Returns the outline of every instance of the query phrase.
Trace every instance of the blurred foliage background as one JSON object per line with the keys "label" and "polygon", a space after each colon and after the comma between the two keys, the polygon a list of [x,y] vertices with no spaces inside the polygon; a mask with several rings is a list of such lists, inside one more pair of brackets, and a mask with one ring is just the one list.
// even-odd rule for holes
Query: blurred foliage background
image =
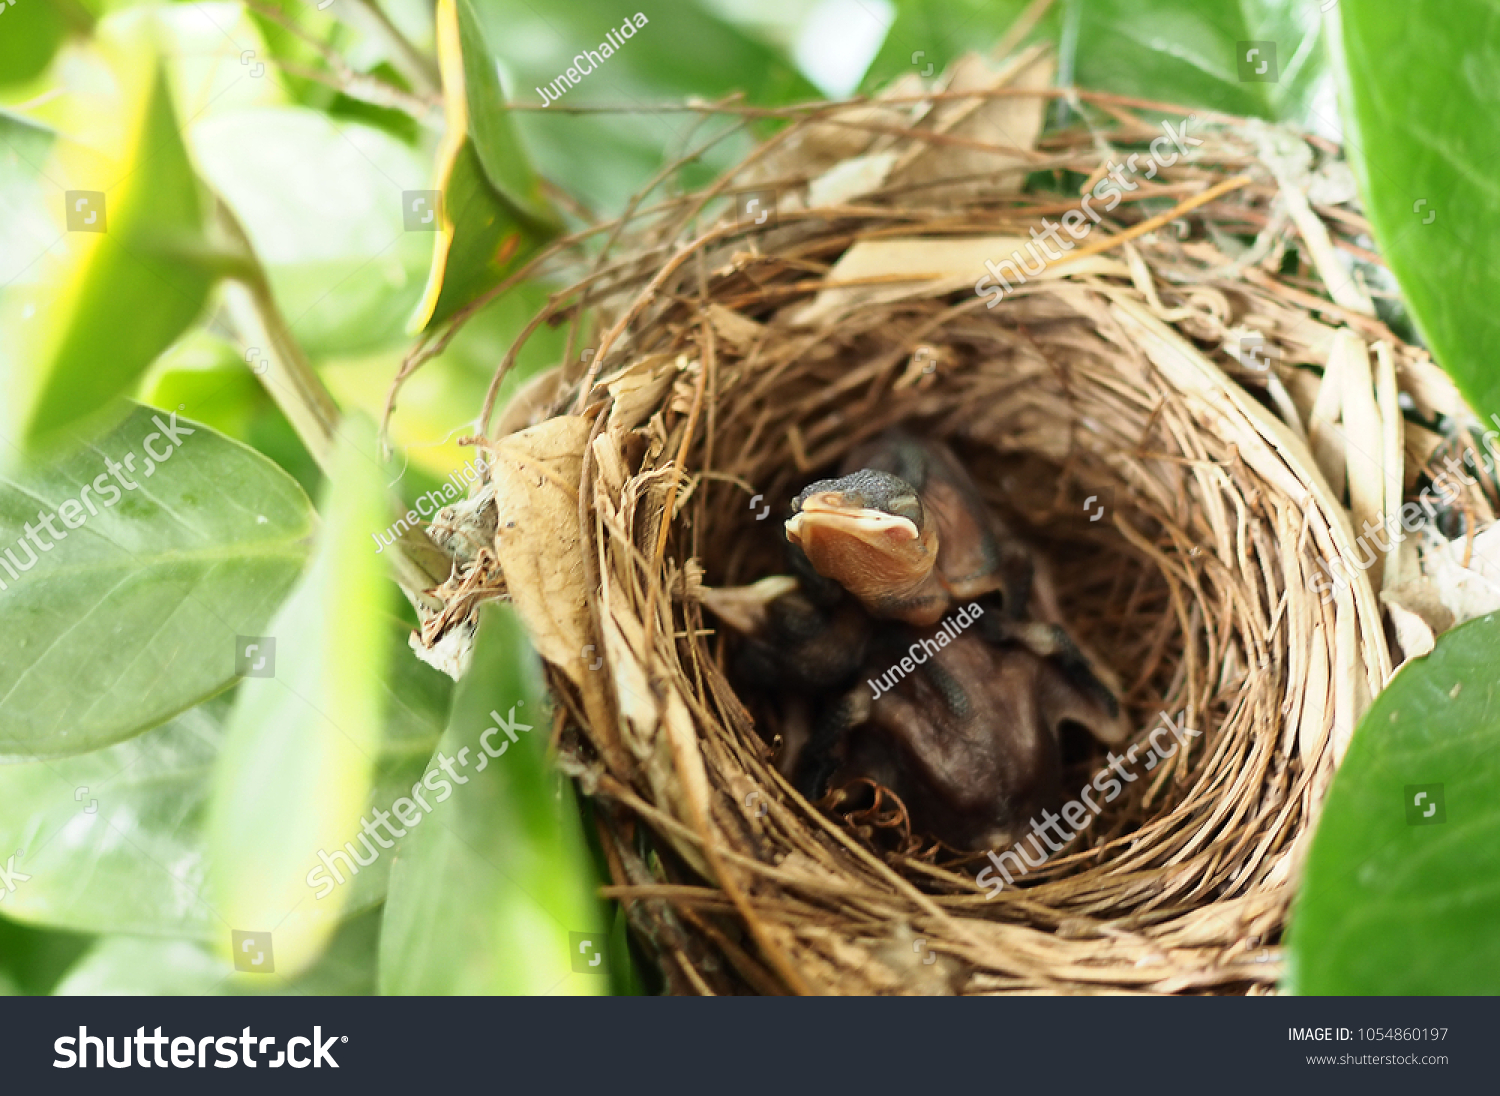
{"label": "blurred foliage background", "polygon": [[[1491,175],[1500,37],[1478,3],[1239,0],[668,0],[573,0],[560,6],[496,0],[266,0],[181,4],[102,0],[0,0],[0,544],[23,574],[0,571],[0,990],[18,993],[638,992],[654,988],[627,948],[620,910],[593,897],[602,875],[586,817],[544,759],[550,720],[529,650],[506,609],[487,612],[472,674],[457,686],[405,650],[414,615],[391,581],[380,533],[473,457],[456,439],[470,430],[496,365],[553,287],[524,280],[483,306],[403,389],[384,453],[374,430],[404,356],[519,269],[541,244],[623,209],[653,184],[668,191],[711,181],[776,125],[729,126],[683,105],[728,99],[769,107],[868,92],[905,73],[933,74],[966,50],[990,51],[1010,30],[1057,45],[1060,82],[1296,125],[1346,143],[1377,233],[1407,300],[1383,302],[1393,322],[1425,339],[1480,413],[1498,410],[1490,231],[1500,209]],[[1497,734],[1480,704],[1455,714],[1461,733],[1436,744],[1423,720],[1372,728],[1330,797],[1331,831],[1313,863],[1313,911],[1293,939],[1312,990],[1433,992],[1477,983],[1452,976],[1466,950],[1492,992],[1500,963],[1482,927],[1495,919],[1494,868]],[[1463,841],[1436,849],[1416,827],[1382,834],[1382,855],[1421,860],[1420,878],[1358,882],[1382,796],[1415,773],[1470,774]],[[362,819],[441,785],[451,789],[370,864],[320,898],[309,879],[321,851],[357,847]],[[576,55],[628,24],[636,33],[554,106],[541,95]],[[1484,676],[1494,628],[1482,621],[1442,640],[1443,672]],[[542,331],[527,343],[500,399],[565,353],[561,333]],[[273,974],[236,972],[230,931],[272,934]],[[503,716],[532,726],[483,767],[479,736]],[[275,677],[249,675],[243,637],[275,637]],[[1380,912],[1351,943],[1341,913],[1372,902]],[[1246,43],[1271,53],[1274,80],[1246,76]],[[1394,736],[1409,754],[1400,775],[1373,755]],[[1423,934],[1446,938],[1446,952],[1412,955]],[[1431,666],[1404,670],[1405,687],[1420,692]],[[679,172],[661,170],[706,144]],[[146,464],[115,475],[127,453]]]}

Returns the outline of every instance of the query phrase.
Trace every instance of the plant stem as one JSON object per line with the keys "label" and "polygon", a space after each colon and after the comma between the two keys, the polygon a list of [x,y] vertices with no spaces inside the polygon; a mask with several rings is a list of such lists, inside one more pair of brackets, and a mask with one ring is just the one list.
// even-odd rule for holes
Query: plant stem
{"label": "plant stem", "polygon": [[[217,202],[219,224],[233,242],[242,261],[233,265],[223,288],[225,304],[242,339],[265,355],[253,363],[263,384],[325,475],[329,474],[340,408],[313,368],[282,316],[262,267],[255,261],[249,239],[227,204]],[[448,577],[431,573],[398,544],[388,553],[396,581],[413,605],[440,608],[441,602],[424,592]]]}
{"label": "plant stem", "polygon": [[419,94],[437,92],[441,86],[436,62],[417,48],[396,26],[374,0],[353,0],[354,6],[365,11],[379,34],[386,39],[393,52],[392,63],[412,85]]}

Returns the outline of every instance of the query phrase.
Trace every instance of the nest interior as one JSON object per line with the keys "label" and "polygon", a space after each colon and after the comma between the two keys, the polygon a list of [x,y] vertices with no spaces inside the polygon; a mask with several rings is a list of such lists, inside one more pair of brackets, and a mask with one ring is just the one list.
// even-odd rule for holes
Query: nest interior
{"label": "nest interior", "polygon": [[[548,665],[566,766],[593,800],[613,887],[672,990],[687,992],[1268,992],[1281,974],[1280,940],[1315,811],[1362,711],[1393,670],[1377,592],[1400,577],[1399,551],[1364,564],[1359,520],[1390,514],[1411,492],[1436,436],[1412,423],[1460,413],[1463,405],[1431,362],[1378,319],[1354,266],[1376,262],[1351,194],[1319,192],[1341,166],[1331,146],[1235,119],[1205,119],[1200,146],[1133,189],[1068,255],[994,300],[974,287],[988,266],[1026,248],[1029,229],[1064,215],[1110,168],[1163,133],[1128,100],[1086,95],[1074,103],[1086,123],[1041,136],[1050,60],[1035,50],[1001,65],[968,58],[931,86],[902,82],[873,103],[845,104],[800,116],[714,186],[602,227],[610,243],[536,321],[572,323],[571,345],[592,344],[511,402],[487,445],[497,517],[493,544],[440,591],[448,608],[423,631],[432,643],[481,596],[509,595]],[[1124,789],[1073,842],[995,894],[975,880],[990,860],[880,840],[880,818],[825,815],[778,776],[776,706],[737,692],[726,670],[729,641],[703,605],[703,592],[784,571],[779,520],[792,496],[862,441],[895,424],[949,441],[974,472],[988,499],[1050,566],[1067,627],[1119,678],[1141,757],[1166,716],[1193,732],[1161,763],[1127,762]],[[1101,746],[1073,743],[1064,795],[1111,761]],[[774,197],[776,218],[764,225],[743,217],[744,194]],[[1235,352],[1247,336],[1277,349],[1268,361]]]}

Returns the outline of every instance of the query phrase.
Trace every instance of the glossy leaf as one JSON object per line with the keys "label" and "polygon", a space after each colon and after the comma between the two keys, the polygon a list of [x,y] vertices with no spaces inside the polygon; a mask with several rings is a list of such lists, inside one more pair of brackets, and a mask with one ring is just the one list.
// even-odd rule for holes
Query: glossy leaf
{"label": "glossy leaf", "polygon": [[1174,103],[1273,119],[1305,120],[1319,78],[1327,72],[1318,5],[1294,0],[1243,0],[1206,4],[1198,0],[1153,0],[1145,6],[1126,0],[1070,0],[1077,5],[1077,48],[1074,78],[1076,85]]}
{"label": "glossy leaf", "polygon": [[411,326],[413,331],[439,323],[499,283],[529,257],[544,239],[524,223],[517,210],[489,185],[471,139],[465,138],[442,168],[439,182],[442,198],[441,227],[435,236],[432,265],[427,286]]}
{"label": "glossy leaf", "polygon": [[[16,866],[31,877],[4,898],[0,911],[28,922],[101,933],[167,934],[205,941],[218,940],[224,927],[204,892],[207,874],[204,816],[214,766],[220,753],[230,698],[222,697],[190,710],[164,725],[113,747],[70,758],[0,766],[0,848],[17,850]],[[418,781],[446,722],[452,681],[416,660],[407,649],[407,628],[392,619],[384,627],[394,663],[387,689],[385,724],[375,783],[364,810],[387,806]],[[360,871],[347,908],[364,909],[384,899],[389,860]]]}
{"label": "glossy leaf", "polygon": [[382,992],[401,994],[501,994],[604,993],[609,989],[604,962],[577,973],[572,954],[585,942],[583,963],[606,954],[606,931],[570,785],[560,780],[545,753],[550,720],[543,709],[535,658],[511,609],[493,604],[484,608],[472,669],[457,688],[451,719],[423,781],[433,794],[400,848],[391,876],[381,942],[380,981]]}
{"label": "glossy leaf", "polygon": [[0,766],[0,848],[16,851],[16,866],[30,877],[4,898],[4,913],[31,923],[88,931],[205,935],[214,916],[200,893],[205,882],[201,830],[208,775],[219,750],[227,698],[216,698],[149,732],[109,748],[69,758]]}
{"label": "glossy leaf", "polygon": [[376,778],[389,650],[382,633],[388,587],[384,564],[373,551],[369,533],[387,520],[383,470],[375,460],[373,427],[363,419],[346,419],[340,426],[329,485],[321,503],[325,520],[312,566],[245,658],[250,673],[240,690],[217,768],[209,817],[210,871],[214,906],[230,930],[274,933],[277,969],[294,974],[316,961],[354,892],[343,886],[317,900],[306,876],[322,850],[339,849],[359,831],[359,818]]}
{"label": "glossy leaf", "polygon": [[[1317,5],[1285,0],[1244,0],[1207,4],[1199,0],[1058,0],[1024,41],[1049,40],[1061,48],[1060,78],[1082,87],[1184,105],[1282,120],[1307,121],[1319,80],[1326,75]],[[934,76],[967,50],[990,52],[1028,6],[1027,0],[896,0],[896,17],[863,85],[872,90],[907,72]],[[1255,73],[1273,48],[1275,69]],[[1239,56],[1267,40],[1250,64]]]}
{"label": "glossy leaf", "polygon": [[145,730],[224,688],[235,679],[235,636],[258,633],[297,576],[307,558],[312,512],[298,485],[261,455],[190,421],[138,406],[110,433],[53,461],[32,460],[0,480],[0,634],[7,636],[7,657],[0,661],[0,754],[22,758],[58,756],[92,750]]}
{"label": "glossy leaf", "polygon": [[165,75],[160,67],[137,60],[120,66],[119,76],[126,89],[117,105],[122,146],[103,153],[65,142],[50,173],[66,187],[57,200],[57,230],[67,242],[66,253],[50,265],[49,274],[20,299],[11,302],[0,324],[10,345],[5,352],[13,398],[6,401],[10,428],[32,451],[63,436],[128,391],[162,351],[181,334],[203,308],[215,276],[208,266],[204,199],[181,139]]}
{"label": "glossy leaf", "polygon": [[432,261],[426,289],[409,326],[413,333],[450,318],[454,312],[498,284],[545,241],[559,231],[559,225],[542,200],[538,182],[526,162],[500,92],[497,73],[471,9],[457,0],[438,0],[438,42],[447,132],[438,154],[436,184],[441,200],[412,199],[412,216],[420,206],[424,222],[434,225]]}
{"label": "glossy leaf", "polygon": [[1500,315],[1490,304],[1500,290],[1500,275],[1487,246],[1500,224],[1500,186],[1492,167],[1500,153],[1500,134],[1488,121],[1500,108],[1500,84],[1493,77],[1500,57],[1494,35],[1475,32],[1492,26],[1493,7],[1471,0],[1440,4],[1425,0],[1393,6],[1374,0],[1343,0],[1340,6],[1342,58],[1340,78],[1348,147],[1380,249],[1397,278],[1409,309],[1436,357],[1480,416],[1500,411],[1500,372],[1494,367],[1500,350]]}
{"label": "glossy leaf", "polygon": [[1289,988],[1304,994],[1369,995],[1500,994],[1500,829],[1500,711],[1495,668],[1500,662],[1500,615],[1493,614],[1442,635],[1433,654],[1405,665],[1361,721],[1328,795],[1308,859],[1291,926]]}
{"label": "glossy leaf", "polygon": [[540,182],[521,143],[504,96],[494,55],[488,45],[471,0],[444,0],[439,5],[439,19],[446,19],[452,11],[461,54],[462,87],[468,131],[488,182],[509,202],[539,222],[556,222],[556,215],[543,197]]}

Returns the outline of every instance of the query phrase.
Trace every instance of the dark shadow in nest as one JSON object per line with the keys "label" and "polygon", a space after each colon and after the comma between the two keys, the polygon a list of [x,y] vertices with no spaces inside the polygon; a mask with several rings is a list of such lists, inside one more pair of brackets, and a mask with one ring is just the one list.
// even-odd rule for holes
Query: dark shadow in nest
{"label": "dark shadow in nest", "polygon": [[[1067,470],[1030,454],[1005,454],[952,437],[945,438],[978,484],[987,506],[1035,553],[1041,578],[1054,590],[1067,630],[1096,664],[1102,664],[1119,682],[1118,696],[1133,734],[1117,755],[1076,722],[1061,727],[1061,785],[1064,800],[1071,799],[1161,716],[1161,697],[1168,694],[1182,654],[1182,638],[1169,605],[1169,586],[1154,565],[1122,538],[1111,520],[1101,521],[1097,502],[1089,511],[1078,503],[1090,491]],[[863,776],[824,795],[816,805],[869,848],[895,861],[913,861],[972,874],[987,862],[986,853],[954,848],[912,826],[912,813],[896,791]],[[819,703],[746,679],[741,658],[744,640],[721,632],[718,656],[777,766],[795,741],[806,738]],[[778,481],[779,494],[761,502],[771,508],[751,534],[737,538],[727,554],[725,585],[741,585],[789,571],[783,525],[793,496],[810,482],[835,475],[835,466],[825,466]],[[1071,862],[1076,869],[1089,862],[1087,851],[1131,832],[1146,818],[1171,807],[1172,790],[1158,790],[1148,805],[1152,773],[1124,784],[1122,793],[1053,860]],[[1149,529],[1153,522],[1129,511],[1124,488],[1102,488],[1111,509],[1119,496],[1136,528]],[[1055,878],[1071,869],[1052,863],[1037,877]],[[903,423],[904,428],[922,436],[938,436],[935,428]]]}

